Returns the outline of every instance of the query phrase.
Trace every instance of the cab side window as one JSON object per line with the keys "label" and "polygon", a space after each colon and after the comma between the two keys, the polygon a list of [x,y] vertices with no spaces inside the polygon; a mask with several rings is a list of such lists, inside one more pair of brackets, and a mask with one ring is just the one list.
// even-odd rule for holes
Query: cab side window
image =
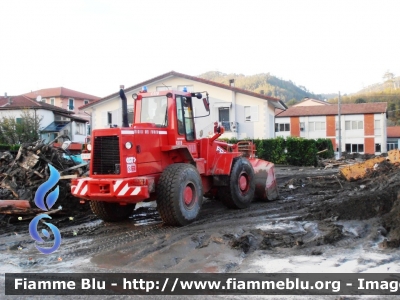
{"label": "cab side window", "polygon": [[177,108],[177,114],[178,130],[178,134],[183,135],[185,134],[184,123],[183,111],[182,106],[182,98],[181,96],[177,96],[176,98]]}

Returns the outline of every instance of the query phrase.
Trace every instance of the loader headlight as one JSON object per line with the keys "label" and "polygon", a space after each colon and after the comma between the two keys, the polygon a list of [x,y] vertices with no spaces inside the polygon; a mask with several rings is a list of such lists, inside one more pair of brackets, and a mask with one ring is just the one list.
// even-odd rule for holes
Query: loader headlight
{"label": "loader headlight", "polygon": [[130,142],[126,142],[125,145],[126,149],[131,149],[132,147],[132,143]]}
{"label": "loader headlight", "polygon": [[91,152],[92,148],[91,144],[87,144],[86,148],[89,152],[90,150]]}

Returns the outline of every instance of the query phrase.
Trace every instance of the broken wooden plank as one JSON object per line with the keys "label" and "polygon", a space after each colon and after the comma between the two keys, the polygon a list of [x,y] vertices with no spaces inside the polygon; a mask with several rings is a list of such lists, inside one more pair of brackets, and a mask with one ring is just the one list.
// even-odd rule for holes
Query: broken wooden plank
{"label": "broken wooden plank", "polygon": [[79,178],[78,177],[78,175],[76,174],[72,175],[64,175],[60,177],[60,180],[65,179]]}
{"label": "broken wooden plank", "polygon": [[16,208],[31,208],[31,206],[28,200],[0,200],[0,207],[6,207],[8,206]]}

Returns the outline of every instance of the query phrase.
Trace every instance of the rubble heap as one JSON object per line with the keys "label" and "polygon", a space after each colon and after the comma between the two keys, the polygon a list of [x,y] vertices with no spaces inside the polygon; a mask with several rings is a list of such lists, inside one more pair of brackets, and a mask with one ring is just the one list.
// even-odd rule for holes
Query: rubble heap
{"label": "rubble heap", "polygon": [[[30,207],[35,209],[34,196],[36,191],[40,185],[48,180],[50,174],[48,165],[50,164],[60,172],[61,178],[57,184],[59,187],[59,197],[56,204],[65,208],[70,208],[79,205],[79,201],[70,194],[70,178],[82,176],[87,170],[87,163],[79,163],[68,151],[63,148],[54,147],[52,144],[45,144],[41,141],[33,143],[26,143],[21,145],[15,159],[10,152],[0,152],[0,205],[2,200],[25,200],[29,201]],[[9,207],[0,206],[0,213]]]}

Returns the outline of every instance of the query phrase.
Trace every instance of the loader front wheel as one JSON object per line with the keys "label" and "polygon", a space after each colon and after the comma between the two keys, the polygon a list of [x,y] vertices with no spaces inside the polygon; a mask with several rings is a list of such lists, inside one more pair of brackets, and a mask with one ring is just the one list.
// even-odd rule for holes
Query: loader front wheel
{"label": "loader front wheel", "polygon": [[108,222],[116,222],[128,219],[129,216],[133,214],[133,211],[135,207],[135,204],[130,204],[122,206],[117,203],[113,203],[98,201],[90,201],[90,206],[93,213],[101,219]]}
{"label": "loader front wheel", "polygon": [[233,164],[229,178],[229,185],[226,187],[221,187],[219,190],[219,197],[223,202],[226,206],[230,208],[241,209],[249,207],[254,197],[255,189],[255,179],[253,167],[247,159],[242,157],[237,157],[233,162]]}
{"label": "loader front wheel", "polygon": [[183,226],[193,222],[197,217],[201,209],[203,198],[203,191],[201,178],[196,168],[190,164],[178,163],[169,166],[164,170],[159,180],[157,187],[157,209],[163,221],[166,225]]}

